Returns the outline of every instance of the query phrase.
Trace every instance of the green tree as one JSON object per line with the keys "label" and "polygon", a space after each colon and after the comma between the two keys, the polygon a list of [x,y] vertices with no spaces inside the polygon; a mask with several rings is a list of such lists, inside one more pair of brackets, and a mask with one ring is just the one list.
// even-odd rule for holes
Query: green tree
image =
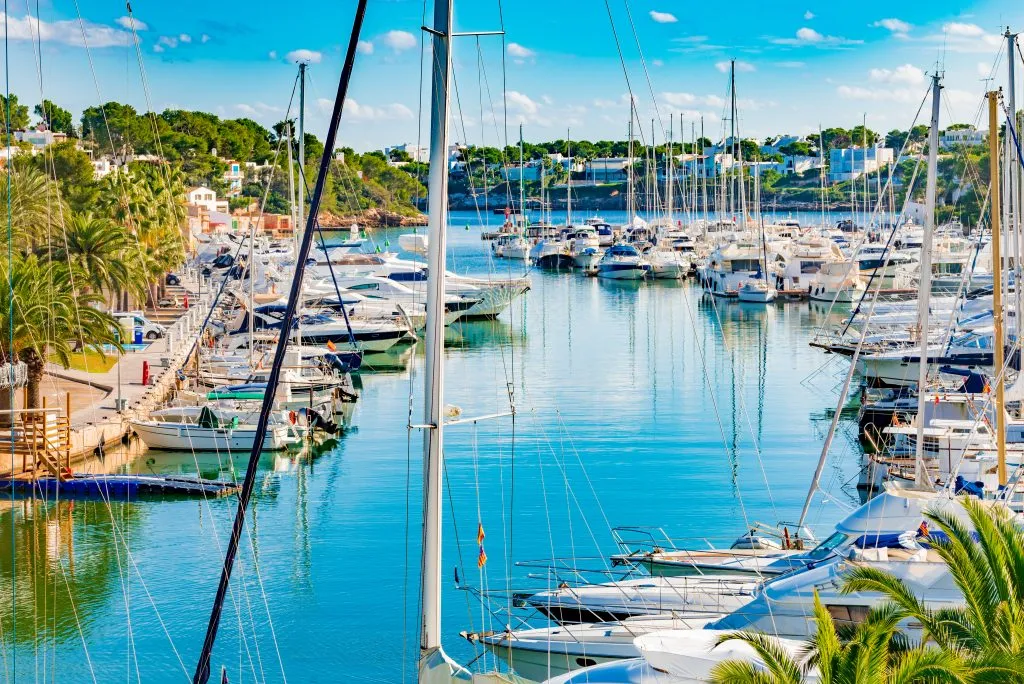
{"label": "green tree", "polygon": [[39,117],[49,130],[56,132],[64,133],[73,138],[76,134],[73,119],[71,112],[60,107],[48,99],[44,99],[41,103],[36,105],[33,112]]}
{"label": "green tree", "polygon": [[813,152],[810,142],[804,141],[795,141],[778,149],[783,155],[794,156],[812,156]]}
{"label": "green tree", "polygon": [[[5,95],[0,95],[0,120],[3,124],[3,130],[22,130],[28,128],[30,122],[28,106],[19,103],[17,95],[11,93],[9,100]],[[10,116],[9,127],[7,117],[10,111]]]}

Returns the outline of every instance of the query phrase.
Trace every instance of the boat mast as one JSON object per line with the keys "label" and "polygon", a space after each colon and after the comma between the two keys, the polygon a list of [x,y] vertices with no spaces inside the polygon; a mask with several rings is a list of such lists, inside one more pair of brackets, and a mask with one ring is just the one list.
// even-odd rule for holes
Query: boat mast
{"label": "boat mast", "polygon": [[997,474],[999,485],[1007,484],[1007,473],[1005,449],[1004,382],[1003,310],[1002,301],[1002,284],[1001,280],[1002,264],[1000,224],[1000,207],[1001,203],[999,181],[1000,170],[999,157],[998,91],[990,91],[988,95],[989,114],[990,194],[991,243],[992,247],[994,349],[994,366],[996,386],[994,408],[996,420],[997,462]]}
{"label": "boat mast", "polygon": [[526,217],[525,212],[525,196],[524,185],[525,181],[524,160],[523,127],[521,122],[519,129],[519,164],[520,168],[519,189],[520,193],[519,218],[518,222],[520,227],[521,235],[525,228]]}
{"label": "boat mast", "polygon": [[[705,137],[703,114],[700,118],[701,126],[701,135],[697,145],[695,145],[695,150],[700,147],[700,157],[703,158],[702,181],[701,185],[702,193],[702,204],[704,217],[703,238],[707,238],[707,226],[709,219],[707,184],[707,173],[708,175],[707,161],[704,157],[704,148],[703,148]],[[712,158],[712,168],[714,168],[714,155]]]}
{"label": "boat mast", "polygon": [[[1008,196],[1002,198],[1013,223],[1002,228],[1008,235],[1012,230],[1014,250],[1014,287],[1016,312],[1024,312],[1024,290],[1020,287],[1022,271],[1020,264],[1021,253],[1024,248],[1022,241],[1020,212],[1021,208],[1020,195],[1021,182],[1019,161],[1017,157],[1017,149],[1010,135],[1004,135],[1007,153],[1006,160]],[[1016,117],[1015,79],[1016,45],[1016,36],[1007,28],[1004,35],[1006,39],[1008,77],[1006,104],[1019,140],[1020,132]]]}
{"label": "boat mast", "polygon": [[441,645],[442,479],[443,465],[443,386],[444,378],[443,347],[445,294],[445,257],[446,253],[448,173],[447,160],[448,141],[449,85],[451,74],[450,38],[452,31],[451,0],[438,0],[434,6],[432,37],[432,63],[430,165],[428,188],[428,268],[425,343],[425,354],[424,457],[423,486],[424,490],[421,574],[421,663],[440,650]]}
{"label": "boat mast", "polygon": [[299,63],[299,106],[298,129],[298,142],[299,186],[297,209],[298,213],[298,224],[303,223],[306,186],[305,171],[304,117],[305,113],[305,74],[307,65],[304,61]]}
{"label": "boat mast", "polygon": [[821,229],[824,230],[826,226],[826,210],[825,205],[826,199],[826,173],[825,150],[822,127],[819,122],[818,154],[820,166],[821,212]]}
{"label": "boat mast", "polygon": [[567,140],[566,147],[567,161],[569,165],[567,175],[566,194],[567,206],[566,225],[567,228],[571,227],[571,213],[572,209],[571,202],[571,176],[573,164],[571,153],[571,134],[569,129],[567,129]]}
{"label": "boat mast", "polygon": [[918,303],[918,325],[920,340],[919,372],[917,385],[918,403],[918,413],[915,460],[915,483],[920,487],[928,486],[923,458],[924,436],[926,425],[926,387],[929,365],[928,360],[929,342],[928,329],[931,289],[933,237],[935,220],[935,208],[937,185],[937,161],[939,137],[938,133],[941,89],[939,74],[932,76],[932,109],[929,135],[924,226],[921,251]]}
{"label": "boat mast", "polygon": [[630,109],[630,117],[628,129],[627,167],[627,229],[632,226],[633,222],[633,119],[633,111],[631,102]]}
{"label": "boat mast", "polygon": [[737,179],[738,187],[740,219],[740,231],[746,231],[746,209],[742,147],[740,142],[737,137],[738,130],[737,121],[737,106],[735,72],[735,60],[731,60],[731,98],[733,141],[735,148],[738,167],[738,174]]}
{"label": "boat mast", "polygon": [[220,620],[244,526],[249,502],[255,485],[256,473],[279,383],[280,372],[284,362],[288,339],[284,331],[289,330],[295,321],[307,259],[312,242],[317,212],[324,188],[331,161],[331,152],[335,146],[343,108],[355,61],[357,47],[368,0],[359,0],[356,10],[351,34],[325,141],[315,188],[312,195],[310,217],[297,255],[288,300],[282,322],[282,333],[278,338],[273,361],[263,398],[243,481],[239,492],[236,512],[223,563],[221,573],[202,648],[193,677],[193,684],[207,684],[210,674],[210,662],[219,627]]}
{"label": "boat mast", "polygon": [[673,192],[672,177],[673,157],[672,157],[674,117],[670,117],[670,129],[667,143],[666,158],[666,209],[669,226],[671,230],[673,207]]}

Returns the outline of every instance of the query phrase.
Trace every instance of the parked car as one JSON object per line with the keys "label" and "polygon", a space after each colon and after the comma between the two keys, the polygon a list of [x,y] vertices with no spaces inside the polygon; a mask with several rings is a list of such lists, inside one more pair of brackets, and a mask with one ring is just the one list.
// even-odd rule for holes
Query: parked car
{"label": "parked car", "polygon": [[142,338],[152,341],[164,337],[167,332],[166,327],[161,324],[150,321],[141,311],[133,311],[131,312],[112,312],[111,315],[118,321],[131,317],[134,321],[134,327],[135,333],[132,340],[127,341],[132,342],[141,335]]}

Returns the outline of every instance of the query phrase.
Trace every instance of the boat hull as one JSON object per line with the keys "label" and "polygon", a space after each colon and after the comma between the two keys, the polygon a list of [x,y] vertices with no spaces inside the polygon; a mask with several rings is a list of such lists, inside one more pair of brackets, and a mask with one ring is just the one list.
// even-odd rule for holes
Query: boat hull
{"label": "boat hull", "polygon": [[597,268],[597,273],[598,277],[609,279],[626,280],[641,280],[647,277],[650,271],[650,266],[642,264],[599,264]]}
{"label": "boat hull", "polygon": [[[255,428],[234,429],[230,428],[204,428],[197,425],[187,425],[179,423],[162,423],[158,421],[131,421],[132,428],[149,448],[164,450],[207,451],[251,451],[255,440]],[[276,451],[286,449],[289,443],[287,428],[280,426],[268,428],[263,444],[263,451]]]}

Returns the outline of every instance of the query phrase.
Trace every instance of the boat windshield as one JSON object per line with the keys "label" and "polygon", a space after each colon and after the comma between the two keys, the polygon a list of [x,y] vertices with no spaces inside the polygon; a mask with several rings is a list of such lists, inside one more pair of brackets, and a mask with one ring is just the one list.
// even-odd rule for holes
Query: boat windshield
{"label": "boat windshield", "polygon": [[814,561],[818,561],[825,558],[848,540],[848,535],[837,531],[823,541],[810,551],[808,552],[807,557]]}

